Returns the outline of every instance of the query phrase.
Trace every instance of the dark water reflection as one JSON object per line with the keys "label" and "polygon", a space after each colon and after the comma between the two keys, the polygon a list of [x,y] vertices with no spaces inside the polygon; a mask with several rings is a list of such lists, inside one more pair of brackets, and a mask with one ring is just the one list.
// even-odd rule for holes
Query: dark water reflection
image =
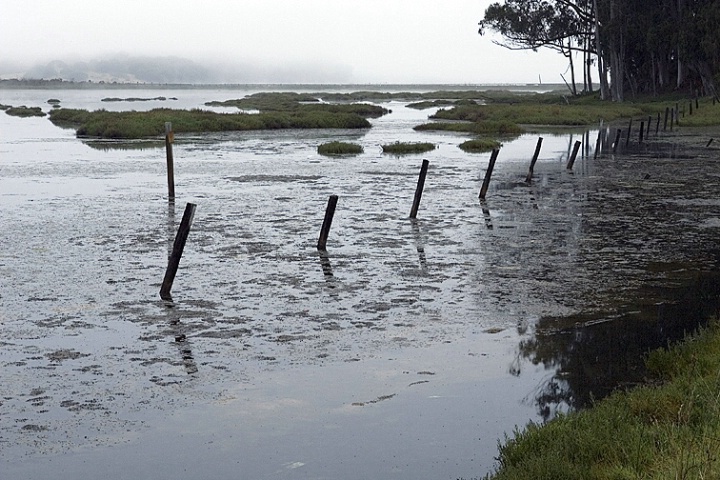
{"label": "dark water reflection", "polygon": [[[634,303],[624,306],[621,311],[611,315],[581,314],[563,317],[544,316],[536,323],[534,333],[519,343],[518,356],[555,372],[549,380],[537,390],[534,400],[540,415],[546,420],[552,418],[558,410],[586,408],[619,388],[631,387],[647,380],[647,371],[644,364],[645,355],[652,350],[665,347],[680,340],[706,323],[708,318],[717,313],[720,306],[720,270],[696,272],[672,286],[651,286],[637,291]],[[519,360],[510,371],[513,375],[521,375]]]}

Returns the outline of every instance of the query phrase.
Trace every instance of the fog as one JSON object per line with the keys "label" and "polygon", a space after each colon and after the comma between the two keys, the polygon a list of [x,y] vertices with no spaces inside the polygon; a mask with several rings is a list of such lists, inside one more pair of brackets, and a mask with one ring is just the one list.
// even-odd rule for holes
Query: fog
{"label": "fog", "polygon": [[122,2],[66,0],[60,2],[44,0],[26,0],[22,2],[4,2],[0,19],[0,74],[3,78],[23,76],[56,60],[75,68],[80,64],[125,57],[174,57],[206,70],[208,81],[237,82],[342,83],[535,83],[540,79],[546,83],[559,83],[567,67],[566,58],[555,52],[510,51],[494,44],[499,37],[478,36],[477,26],[491,0],[453,0],[441,3],[433,0],[366,0],[362,2],[338,0],[264,0],[242,1],[158,0],[154,1],[126,0]]}

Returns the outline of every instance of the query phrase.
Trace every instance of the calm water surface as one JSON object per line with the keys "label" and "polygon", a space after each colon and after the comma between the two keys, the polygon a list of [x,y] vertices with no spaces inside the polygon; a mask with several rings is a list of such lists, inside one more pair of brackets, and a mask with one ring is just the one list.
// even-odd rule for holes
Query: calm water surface
{"label": "calm water surface", "polygon": [[[256,479],[473,478],[493,470],[498,440],[529,421],[541,421],[643,377],[638,361],[643,352],[692,327],[717,305],[715,237],[720,226],[717,195],[720,172],[710,149],[681,156],[675,148],[653,146],[593,159],[596,131],[546,134],[532,185],[523,184],[538,135],[524,135],[503,144],[486,202],[477,197],[490,154],[468,155],[456,147],[467,137],[411,130],[433,112],[408,109],[403,101],[384,103],[393,113],[374,121],[371,130],[255,132],[178,136],[175,146],[176,204],[168,204],[164,150],[151,143],[121,149],[82,140],[42,118],[21,119],[0,114],[0,312],[2,384],[0,403],[0,465],[9,478],[223,478]],[[209,101],[243,97],[248,90],[0,91],[0,104],[50,107],[45,100],[57,97],[65,107],[95,109],[197,108]],[[187,202],[198,204],[195,219],[174,287],[172,304],[161,301],[158,293],[177,226]],[[382,154],[380,145],[396,141],[433,141],[439,148],[422,156],[395,157]],[[364,146],[364,154],[340,159],[318,156],[316,146],[330,140],[354,141]],[[326,255],[314,249],[329,194],[340,196]],[[418,220],[407,219],[422,158],[431,162]],[[587,143],[571,172],[564,167],[575,140]],[[159,96],[178,100],[107,103],[100,99]]]}

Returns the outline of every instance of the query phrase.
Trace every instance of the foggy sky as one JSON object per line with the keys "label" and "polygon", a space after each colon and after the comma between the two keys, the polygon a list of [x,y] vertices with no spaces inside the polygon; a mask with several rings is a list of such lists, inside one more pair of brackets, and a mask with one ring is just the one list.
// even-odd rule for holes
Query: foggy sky
{"label": "foggy sky", "polygon": [[491,0],[87,0],[3,0],[0,15],[0,58],[3,70],[27,68],[32,65],[53,60],[84,61],[111,54],[178,56],[207,65],[227,64],[230,72],[240,64],[270,71],[309,65],[323,81],[341,83],[536,83],[540,76],[544,83],[561,83],[568,63],[562,55],[552,52],[514,52],[492,44],[491,38],[478,36],[477,24]]}

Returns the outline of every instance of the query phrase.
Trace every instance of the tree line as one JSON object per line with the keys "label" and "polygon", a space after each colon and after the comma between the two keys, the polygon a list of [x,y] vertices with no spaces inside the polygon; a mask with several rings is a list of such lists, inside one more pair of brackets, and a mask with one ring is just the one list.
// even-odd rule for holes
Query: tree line
{"label": "tree line", "polygon": [[594,93],[596,81],[601,98],[622,102],[627,95],[649,94],[655,95],[671,91],[683,90],[698,95],[716,95],[716,82],[720,77],[720,0],[506,0],[491,4],[485,11],[483,19],[479,23],[481,36],[488,30],[498,32],[502,37],[498,44],[510,49],[531,49],[549,48],[566,56],[569,61],[569,78],[562,76],[574,95],[581,91],[578,85],[582,77],[582,92]]}

